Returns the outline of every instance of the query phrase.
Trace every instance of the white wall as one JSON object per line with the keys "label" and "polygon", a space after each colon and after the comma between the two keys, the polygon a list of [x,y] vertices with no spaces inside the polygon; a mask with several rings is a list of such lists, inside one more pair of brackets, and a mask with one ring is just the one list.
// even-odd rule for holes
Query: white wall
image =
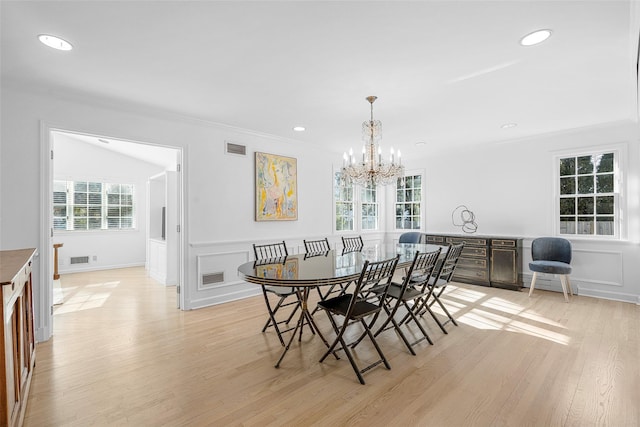
{"label": "white wall", "polygon": [[[251,242],[286,240],[294,253],[300,249],[303,238],[329,236],[332,242],[338,241],[332,225],[332,167],[342,161],[340,155],[289,140],[274,138],[253,132],[150,112],[121,105],[112,105],[47,91],[43,93],[2,82],[1,212],[0,248],[38,247],[42,240],[40,168],[48,162],[41,152],[41,123],[51,127],[184,148],[183,188],[185,193],[183,232],[185,269],[182,276],[184,309],[190,309],[256,294],[255,286],[243,283],[237,276],[236,266],[251,259]],[[637,123],[623,123],[606,127],[498,145],[487,145],[475,150],[427,156],[422,160],[407,161],[407,169],[424,169],[426,173],[426,230],[432,232],[458,232],[451,224],[451,212],[458,204],[465,204],[476,213],[480,234],[520,235],[525,237],[524,267],[528,264],[530,238],[552,234],[552,153],[558,149],[614,143],[628,144],[627,202],[629,206],[629,242],[575,241],[574,283],[578,284],[582,294],[637,302],[640,294],[640,270],[638,186],[640,173]],[[254,158],[255,150],[298,158],[299,220],[290,222],[254,222]],[[50,332],[47,282],[37,276],[51,277],[44,261],[36,260],[36,325],[39,339],[48,338]],[[223,271],[224,283],[210,287],[200,286],[200,274]],[[224,140],[246,145],[249,156],[243,157],[224,154]],[[368,235],[367,240],[384,239],[384,233]]]}
{"label": "white wall", "polygon": [[[64,244],[59,250],[59,270],[60,274],[73,272],[144,265],[146,258],[146,227],[148,215],[146,211],[147,189],[147,181],[149,177],[164,171],[163,167],[149,163],[80,141],[65,134],[58,133],[54,134],[54,145],[53,176],[55,180],[80,181],[90,181],[133,184],[135,188],[136,218],[136,226],[135,230],[65,231],[54,231],[53,242]],[[70,264],[69,257],[89,256],[89,264]]]}
{"label": "white wall", "polygon": [[[254,294],[259,290],[237,278],[237,265],[252,259],[251,242],[285,239],[295,252],[305,238],[330,236],[334,241],[332,222],[332,162],[341,162],[341,156],[305,146],[297,141],[279,139],[243,130],[136,109],[58,93],[14,86],[3,80],[2,93],[2,161],[0,173],[3,227],[0,231],[0,248],[40,247],[45,230],[40,217],[42,180],[39,171],[47,166],[47,157],[41,153],[41,128],[55,128],[77,132],[183,148],[184,159],[182,179],[185,199],[183,230],[185,268],[183,272],[182,293],[186,310]],[[297,221],[254,222],[254,151],[273,153],[298,158],[298,175],[299,215]],[[39,340],[50,337],[48,282],[52,274],[47,268],[46,252],[40,248],[40,259],[36,259],[36,327]],[[221,285],[207,288],[200,286],[199,275],[212,271],[224,271],[225,281]],[[248,155],[244,157],[224,154],[224,144],[226,140],[247,146]]]}
{"label": "white wall", "polygon": [[[409,166],[424,169],[426,174],[426,231],[437,233],[462,233],[461,229],[452,224],[452,210],[464,203],[475,215],[478,228],[476,235],[495,235],[524,237],[523,268],[525,285],[531,282],[529,269],[531,240],[536,237],[554,235],[554,184],[553,157],[561,151],[620,144],[627,148],[627,158],[623,159],[627,173],[623,178],[623,203],[627,205],[624,223],[626,231],[621,241],[612,241],[604,239],[592,240],[573,238],[572,284],[580,288],[580,294],[633,302],[639,302],[640,288],[640,151],[638,124],[630,121],[530,139],[498,144],[487,144],[477,148],[428,156],[420,161],[413,161]],[[560,289],[559,280],[548,276],[546,287],[543,279],[542,288]]]}

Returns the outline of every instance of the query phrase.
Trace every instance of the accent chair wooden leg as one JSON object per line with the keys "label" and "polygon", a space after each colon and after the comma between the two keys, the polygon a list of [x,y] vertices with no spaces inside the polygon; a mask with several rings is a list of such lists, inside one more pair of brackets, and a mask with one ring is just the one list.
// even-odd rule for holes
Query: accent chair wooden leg
{"label": "accent chair wooden leg", "polygon": [[564,297],[566,302],[569,302],[567,291],[566,275],[560,275],[560,279],[563,291]]}
{"label": "accent chair wooden leg", "polygon": [[570,295],[572,296],[574,295],[572,289],[570,281],[569,275],[565,275],[566,281]]}
{"label": "accent chair wooden leg", "polygon": [[531,296],[534,289],[537,276],[537,272],[533,272],[532,280],[530,285],[529,296],[529,297]]}

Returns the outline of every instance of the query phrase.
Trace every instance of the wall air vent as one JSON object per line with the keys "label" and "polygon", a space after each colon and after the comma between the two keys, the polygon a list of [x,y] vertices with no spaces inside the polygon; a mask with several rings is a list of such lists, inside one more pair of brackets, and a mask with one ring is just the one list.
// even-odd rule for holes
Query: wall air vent
{"label": "wall air vent", "polygon": [[214,273],[208,273],[202,274],[202,284],[203,286],[207,286],[219,283],[223,283],[224,281],[224,272],[218,272]]}
{"label": "wall air vent", "polygon": [[70,257],[70,264],[88,264],[89,262],[89,256],[82,256],[78,257]]}
{"label": "wall air vent", "polygon": [[227,154],[231,154],[245,156],[246,154],[246,146],[229,142],[227,140],[226,145],[226,152]]}

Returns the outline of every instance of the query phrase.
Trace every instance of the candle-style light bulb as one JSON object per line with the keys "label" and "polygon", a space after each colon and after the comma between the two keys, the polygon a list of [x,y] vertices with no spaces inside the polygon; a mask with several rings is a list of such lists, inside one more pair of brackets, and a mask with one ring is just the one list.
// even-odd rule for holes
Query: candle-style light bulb
{"label": "candle-style light bulb", "polygon": [[365,146],[363,146],[362,149],[362,162],[365,163],[366,161],[366,155],[365,157],[366,151]]}
{"label": "candle-style light bulb", "polygon": [[347,154],[345,151],[343,154],[343,167],[347,165],[348,159]]}
{"label": "candle-style light bulb", "polygon": [[394,162],[394,150],[391,146],[390,151],[390,160],[393,165]]}
{"label": "candle-style light bulb", "polygon": [[399,149],[397,153],[398,155],[399,166],[400,164],[401,166],[401,152]]}
{"label": "candle-style light bulb", "polygon": [[380,164],[382,163],[381,156],[381,147],[378,147],[378,163]]}

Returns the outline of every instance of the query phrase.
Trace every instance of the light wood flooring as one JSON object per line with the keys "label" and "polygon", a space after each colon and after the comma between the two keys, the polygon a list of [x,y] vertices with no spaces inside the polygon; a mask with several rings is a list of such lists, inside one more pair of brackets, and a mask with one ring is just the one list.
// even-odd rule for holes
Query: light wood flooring
{"label": "light wood flooring", "polygon": [[[379,341],[393,369],[380,366],[365,374],[366,385],[360,385],[345,356],[317,363],[325,348],[320,339],[307,334],[293,346],[279,369],[273,368],[282,348],[273,331],[260,332],[267,315],[261,296],[188,312],[176,310],[175,288],[156,284],[141,267],[61,276],[66,303],[55,308],[53,338],[37,345],[37,359],[24,425],[29,426],[309,426],[639,426],[640,422],[640,309],[637,305],[577,296],[565,304],[562,294],[536,290],[530,299],[526,293],[458,284],[450,285],[444,298],[460,325],[447,325],[449,334],[444,336],[431,319],[424,319],[435,345],[424,342],[416,346],[417,356],[411,356],[393,331],[384,332]],[[325,335],[332,335],[324,312],[314,316]],[[363,360],[371,356],[366,340],[355,351]]]}

